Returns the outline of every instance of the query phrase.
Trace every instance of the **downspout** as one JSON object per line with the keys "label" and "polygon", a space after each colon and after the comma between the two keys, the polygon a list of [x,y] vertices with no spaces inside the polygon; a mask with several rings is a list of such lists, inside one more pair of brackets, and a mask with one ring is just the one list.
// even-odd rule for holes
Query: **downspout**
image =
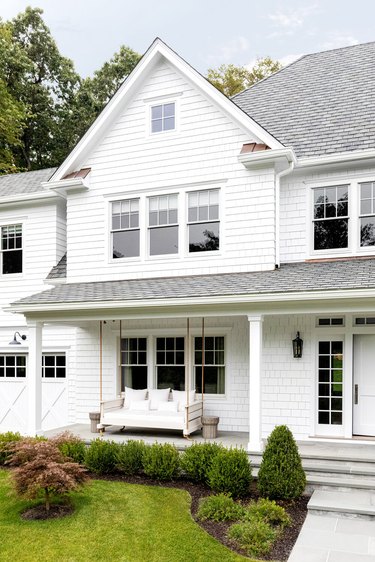
{"label": "downspout", "polygon": [[275,264],[276,268],[280,268],[280,178],[285,176],[292,172],[295,166],[295,162],[291,161],[289,164],[289,167],[275,174]]}

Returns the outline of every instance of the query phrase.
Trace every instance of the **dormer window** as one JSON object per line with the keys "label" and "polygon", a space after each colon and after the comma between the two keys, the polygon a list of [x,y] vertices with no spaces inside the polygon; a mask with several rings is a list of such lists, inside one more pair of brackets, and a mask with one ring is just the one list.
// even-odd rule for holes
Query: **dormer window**
{"label": "dormer window", "polygon": [[165,104],[156,105],[151,107],[151,132],[156,133],[166,131],[170,131],[175,129],[175,103],[167,103]]}

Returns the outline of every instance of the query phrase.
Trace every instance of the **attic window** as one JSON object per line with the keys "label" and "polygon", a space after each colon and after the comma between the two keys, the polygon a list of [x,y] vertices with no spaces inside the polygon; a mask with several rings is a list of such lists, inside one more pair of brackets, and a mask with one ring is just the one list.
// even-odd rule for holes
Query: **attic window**
{"label": "attic window", "polygon": [[165,104],[162,104],[151,107],[151,132],[154,133],[173,130],[175,129],[175,103],[169,103]]}
{"label": "attic window", "polygon": [[344,326],[344,318],[342,317],[320,317],[322,318],[318,318],[317,323],[318,326]]}

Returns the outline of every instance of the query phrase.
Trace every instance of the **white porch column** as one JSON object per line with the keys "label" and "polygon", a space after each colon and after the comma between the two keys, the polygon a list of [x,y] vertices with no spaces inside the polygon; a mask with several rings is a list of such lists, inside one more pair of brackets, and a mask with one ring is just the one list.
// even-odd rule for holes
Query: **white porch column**
{"label": "white porch column", "polygon": [[249,438],[248,449],[251,451],[261,451],[262,447],[261,434],[262,436],[261,425],[261,384],[262,362],[263,315],[253,316],[248,316],[249,326]]}
{"label": "white porch column", "polygon": [[42,407],[42,327],[44,325],[40,322],[28,322],[28,337],[29,353],[27,367],[28,410],[28,418],[27,431],[28,435],[34,436],[41,433]]}

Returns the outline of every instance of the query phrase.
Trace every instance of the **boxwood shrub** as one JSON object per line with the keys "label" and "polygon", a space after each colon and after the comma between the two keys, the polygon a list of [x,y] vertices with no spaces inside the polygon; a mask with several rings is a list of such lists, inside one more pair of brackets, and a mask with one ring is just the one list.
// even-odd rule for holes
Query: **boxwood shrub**
{"label": "boxwood shrub", "polygon": [[146,445],[142,457],[143,470],[146,475],[157,480],[170,480],[177,476],[179,472],[180,459],[178,451],[176,447],[168,443],[162,444],[156,443],[152,445]]}
{"label": "boxwood shrub", "polygon": [[86,446],[83,440],[76,436],[70,432],[65,432],[52,439],[56,444],[63,455],[71,460],[80,464],[84,464],[86,450]]}
{"label": "boxwood shrub", "polygon": [[231,497],[225,494],[214,495],[209,496],[200,500],[200,502],[197,515],[199,520],[212,520],[217,522],[226,521],[236,521],[241,519],[245,513],[245,508],[240,503],[236,503]]}
{"label": "boxwood shrub", "polygon": [[182,453],[180,463],[181,461],[181,470],[185,473],[187,477],[196,482],[208,483],[208,473],[211,467],[213,459],[221,449],[221,446],[216,443],[196,443],[186,448],[186,450]]}
{"label": "boxwood shrub", "polygon": [[116,455],[119,445],[112,441],[107,441],[100,438],[93,440],[87,449],[85,455],[85,465],[89,470],[98,474],[109,474],[115,472],[116,468]]}
{"label": "boxwood shrub", "polygon": [[208,472],[208,482],[210,487],[216,492],[221,492],[229,494],[235,497],[243,497],[249,493],[249,487],[252,480],[252,475],[251,466],[245,449],[233,448],[227,449],[222,447],[214,457],[210,468]]}
{"label": "boxwood shrub", "polygon": [[297,445],[291,432],[287,426],[283,425],[275,427],[268,440],[263,456],[258,475],[258,488],[261,495],[269,498],[278,499],[293,499],[301,496],[306,486],[306,477],[303,468]]}
{"label": "boxwood shrub", "polygon": [[115,456],[116,466],[119,471],[126,475],[133,475],[138,474],[142,471],[143,465],[142,459],[146,447],[143,441],[130,440],[119,445],[116,451]]}
{"label": "boxwood shrub", "polygon": [[0,434],[0,466],[5,464],[10,457],[11,453],[11,444],[15,442],[20,441],[23,437],[19,434],[21,433],[8,432]]}

